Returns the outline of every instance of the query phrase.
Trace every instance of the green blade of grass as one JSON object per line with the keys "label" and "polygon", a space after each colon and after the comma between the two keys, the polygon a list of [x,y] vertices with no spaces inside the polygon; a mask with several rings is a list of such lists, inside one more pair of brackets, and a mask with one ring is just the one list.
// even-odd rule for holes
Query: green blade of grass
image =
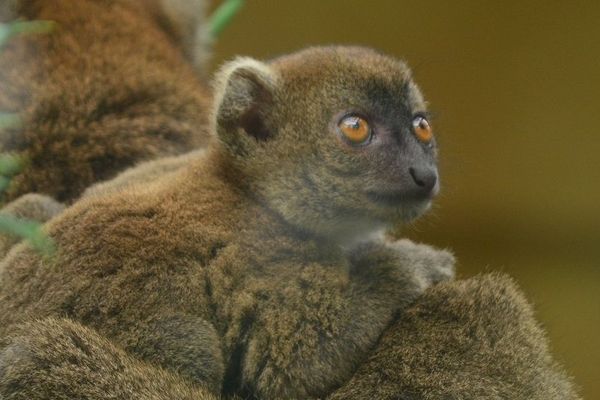
{"label": "green blade of grass", "polygon": [[244,0],[225,0],[215,11],[211,16],[209,22],[209,30],[210,36],[214,39],[218,37],[231,21],[235,15],[239,12],[244,3]]}
{"label": "green blade of grass", "polygon": [[56,22],[40,20],[38,21],[18,21],[5,24],[0,24],[0,48],[11,38],[16,35],[34,33],[46,33],[52,31],[56,26]]}
{"label": "green blade of grass", "polygon": [[[0,232],[17,236],[28,241],[35,250],[39,251],[42,255],[49,256],[55,252],[55,247],[53,242],[44,232],[41,224],[34,221],[18,218],[14,216],[6,214],[0,214]],[[49,21],[18,21],[5,24],[0,23],[0,51],[10,38],[16,35],[22,34],[39,33],[46,33],[54,29],[56,23]],[[0,193],[4,191],[10,184],[10,177],[18,173],[24,166],[24,158],[10,153],[0,154]],[[13,113],[0,113],[0,130],[19,126],[21,123],[19,116]]]}
{"label": "green blade of grass", "polygon": [[21,125],[21,120],[18,114],[14,113],[4,113],[0,112],[0,129],[8,129],[15,128]]}
{"label": "green blade of grass", "polygon": [[39,223],[33,221],[21,219],[3,213],[0,217],[0,231],[9,234],[18,236],[26,240],[37,250],[46,255],[49,255],[53,253],[55,248],[52,240],[43,232],[42,227]]}
{"label": "green blade of grass", "polygon": [[10,184],[10,179],[4,176],[1,176],[0,174],[0,193],[2,193],[7,189]]}
{"label": "green blade of grass", "polygon": [[0,154],[0,175],[5,177],[9,177],[15,175],[22,170],[24,165],[23,158],[17,155],[7,153],[3,154]]}

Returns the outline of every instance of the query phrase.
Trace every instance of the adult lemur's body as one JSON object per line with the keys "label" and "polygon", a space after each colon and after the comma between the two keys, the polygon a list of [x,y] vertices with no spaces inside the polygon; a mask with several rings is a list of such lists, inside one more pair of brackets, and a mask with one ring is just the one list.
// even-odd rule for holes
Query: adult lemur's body
{"label": "adult lemur's body", "polygon": [[16,127],[0,129],[0,152],[16,152],[28,160],[26,168],[14,178],[0,201],[9,201],[29,192],[49,195],[58,201],[70,203],[93,182],[110,178],[120,171],[141,161],[167,155],[180,154],[206,145],[210,96],[205,84],[196,74],[190,59],[200,64],[207,60],[206,49],[203,0],[8,0],[0,2],[0,21],[19,19],[49,20],[55,22],[55,28],[49,33],[14,37],[0,50],[0,112],[18,112],[23,122]]}

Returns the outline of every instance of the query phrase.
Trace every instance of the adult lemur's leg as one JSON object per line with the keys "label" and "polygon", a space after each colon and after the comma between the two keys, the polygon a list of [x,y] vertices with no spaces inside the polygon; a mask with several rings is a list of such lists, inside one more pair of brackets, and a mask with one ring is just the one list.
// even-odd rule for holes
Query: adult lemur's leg
{"label": "adult lemur's leg", "polygon": [[175,374],[135,359],[92,330],[72,321],[61,319],[47,319],[23,325],[16,329],[10,337],[2,339],[0,350],[0,398],[13,400],[70,399],[108,400],[113,399],[173,400],[175,399],[204,400],[217,399],[218,395],[210,393],[208,389],[194,385]]}

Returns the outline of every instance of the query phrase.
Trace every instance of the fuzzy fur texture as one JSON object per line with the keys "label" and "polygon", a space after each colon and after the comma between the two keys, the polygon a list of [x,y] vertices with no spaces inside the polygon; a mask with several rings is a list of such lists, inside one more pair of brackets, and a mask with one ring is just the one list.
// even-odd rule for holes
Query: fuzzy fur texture
{"label": "fuzzy fur texture", "polygon": [[[87,196],[49,222],[45,227],[60,247],[54,258],[42,258],[25,244],[18,245],[0,265],[0,399],[191,399],[242,398],[423,399],[578,399],[570,381],[549,355],[546,340],[525,300],[511,280],[495,275],[444,283],[454,275],[452,254],[414,243],[369,236],[377,229],[416,217],[428,207],[428,201],[405,200],[406,167],[420,161],[435,166],[435,150],[418,147],[408,127],[414,111],[425,111],[425,104],[404,63],[362,48],[317,48],[267,63],[241,58],[221,70],[216,89],[213,130],[219,137],[207,154],[146,163],[90,190]],[[2,66],[18,61],[19,68],[0,69],[0,105],[11,110],[26,108],[24,129],[3,137],[3,147],[23,151],[32,159],[32,168],[18,178],[9,199],[36,189],[70,202],[89,184],[155,155],[179,153],[206,142],[206,94],[181,56],[190,52],[196,15],[181,13],[179,6],[198,2],[120,0],[36,0],[0,2],[0,8],[28,17],[58,19],[61,29],[45,38],[26,39],[10,46]],[[373,116],[382,139],[376,152],[358,151],[340,142],[335,126],[339,112],[359,111]],[[377,195],[361,197],[367,182]],[[51,199],[39,197],[39,204],[56,204]],[[42,56],[39,66],[28,61],[34,57]]]}
{"label": "fuzzy fur texture", "polygon": [[[513,281],[506,276],[494,274],[441,284],[429,290],[387,329],[369,358],[351,379],[328,398],[332,400],[347,399],[412,399],[435,400],[442,398],[472,400],[580,400],[567,376],[549,355],[546,338],[532,315],[531,307]],[[159,368],[136,360],[93,331],[71,321],[49,319],[28,324],[14,331],[9,346],[0,352],[0,395],[17,400],[45,398],[72,398],[100,400],[117,398],[165,400],[180,399],[212,399],[205,390]],[[78,384],[71,384],[74,375],[87,378]]]}
{"label": "fuzzy fur texture", "polygon": [[0,353],[0,398],[14,400],[49,399],[87,399],[92,400],[113,399],[168,400],[217,400],[206,388],[196,387],[176,374],[139,361],[93,331],[69,320],[51,319],[36,321],[22,326],[15,330],[8,346]]}
{"label": "fuzzy fur texture", "polygon": [[[309,219],[315,206],[341,218],[354,218],[327,201],[314,196],[332,190],[327,157],[313,172],[313,186],[305,187],[302,160],[319,144],[330,157],[341,153],[341,163],[370,165],[339,139],[336,133],[301,127],[305,132],[292,131],[294,116],[287,125],[282,105],[268,113],[270,120],[256,124],[251,112],[268,107],[303,88],[285,78],[318,65],[331,69],[320,87],[361,94],[334,79],[339,58],[355,64],[348,82],[373,81],[403,98],[414,89],[404,64],[369,50],[353,48],[308,49],[300,58],[295,56],[253,69],[248,63],[236,64],[228,73],[215,117],[220,140],[214,142],[207,156],[194,159],[188,166],[146,184],[85,198],[48,223],[47,230],[59,247],[54,259],[43,259],[24,245],[9,254],[2,264],[0,299],[0,337],[5,337],[14,327],[33,318],[66,316],[85,325],[126,351],[146,361],[178,373],[215,393],[249,395],[267,398],[320,398],[348,379],[396,313],[406,307],[430,285],[453,277],[453,257],[448,253],[405,241],[389,242],[381,237],[346,249],[328,231],[308,230],[296,224],[297,215],[305,210]],[[260,192],[272,173],[263,168],[270,148],[277,181],[286,173],[289,183],[279,191]],[[363,216],[377,219],[384,215],[395,216],[406,203],[391,206],[372,205]],[[354,191],[358,180],[350,175],[337,178],[337,195],[342,200]],[[290,190],[316,203],[309,205],[291,204],[289,208],[279,208]],[[379,61],[382,69],[360,66],[365,57]],[[256,128],[269,129],[269,138],[256,140]],[[320,98],[323,106],[338,108],[338,97],[329,103]],[[282,76],[281,80],[259,75],[272,72]],[[422,103],[406,103],[402,107],[422,107]],[[280,151],[288,151],[289,159],[279,158]],[[424,159],[434,157],[422,149]],[[391,146],[380,151],[396,151]],[[381,75],[394,73],[393,79]],[[319,92],[310,96],[317,101]]]}
{"label": "fuzzy fur texture", "polygon": [[375,399],[382,400],[405,399],[436,400],[443,399],[480,400],[573,400],[580,399],[571,381],[563,370],[551,357],[544,332],[535,320],[531,306],[513,280],[503,274],[486,274],[466,280],[445,283],[431,288],[405,313],[387,329],[375,350],[350,381],[329,398],[333,400],[352,399]]}
{"label": "fuzzy fur texture", "polygon": [[197,159],[206,156],[206,151],[201,149],[177,156],[165,157],[150,161],[144,162],[121,173],[114,178],[107,181],[98,183],[90,187],[82,194],[82,198],[92,197],[119,191],[124,191],[132,185],[149,184],[161,179],[165,179],[165,175],[175,173]]}
{"label": "fuzzy fur texture", "polygon": [[158,12],[155,14],[167,32],[173,36],[175,42],[180,44],[185,55],[201,74],[206,74],[206,65],[210,58],[210,54],[212,43],[208,30],[208,24],[206,17],[207,0],[150,0],[156,2]]}
{"label": "fuzzy fur texture", "polygon": [[163,155],[180,154],[205,145],[208,140],[207,128],[210,105],[209,93],[187,60],[197,30],[202,29],[194,24],[203,22],[203,1],[185,2],[142,0],[24,0],[8,2],[4,8],[20,18],[52,20],[58,24],[54,32],[12,39],[0,55],[0,110],[22,113],[22,127],[0,131],[0,150],[20,153],[29,160],[28,168],[14,178],[4,200],[9,201],[29,192],[46,194],[62,202],[70,202],[92,183],[112,177],[118,172],[140,161]]}
{"label": "fuzzy fur texture", "polygon": [[[177,156],[164,157],[151,161],[143,162],[136,166],[128,169],[110,180],[94,184],[85,190],[80,198],[87,198],[125,191],[132,186],[150,184],[158,180],[167,178],[168,174],[175,173],[194,160],[205,156],[206,151],[202,149]],[[31,193],[22,196],[5,205],[0,211],[2,213],[24,219],[42,223],[46,222],[63,211],[67,207],[48,196]],[[17,236],[6,234],[0,234],[0,259],[4,258],[13,245],[21,241]]]}

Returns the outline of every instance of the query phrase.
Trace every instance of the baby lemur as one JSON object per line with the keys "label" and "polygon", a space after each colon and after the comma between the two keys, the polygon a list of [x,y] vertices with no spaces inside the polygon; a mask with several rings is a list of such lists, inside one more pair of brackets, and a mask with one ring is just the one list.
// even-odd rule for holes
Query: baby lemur
{"label": "baby lemur", "polygon": [[[427,119],[426,105],[405,64],[370,49],[355,47],[312,48],[265,63],[244,57],[227,64],[218,75],[214,111],[214,140],[204,156],[150,184],[137,185],[84,198],[45,225],[58,248],[53,258],[41,257],[24,243],[11,251],[0,266],[0,343],[6,348],[0,357],[0,393],[5,396],[82,396],[78,389],[96,378],[87,360],[93,352],[84,341],[68,352],[68,368],[55,368],[60,377],[35,374],[36,382],[27,381],[23,366],[37,367],[30,359],[35,352],[11,338],[20,323],[52,317],[69,317],[109,340],[112,347],[187,378],[210,394],[254,396],[265,399],[321,398],[349,379],[393,317],[431,285],[453,276],[452,254],[404,241],[391,241],[379,233],[387,227],[412,220],[427,210],[439,187],[436,165],[436,143]],[[40,331],[33,322],[25,331]]]}

